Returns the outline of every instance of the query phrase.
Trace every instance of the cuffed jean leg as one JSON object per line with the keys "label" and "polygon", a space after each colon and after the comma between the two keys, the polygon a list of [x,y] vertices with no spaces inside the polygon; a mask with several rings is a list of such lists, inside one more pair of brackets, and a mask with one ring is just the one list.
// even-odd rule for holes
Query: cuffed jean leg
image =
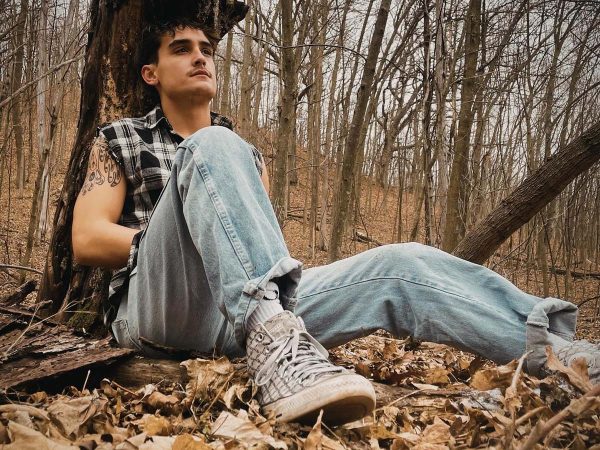
{"label": "cuffed jean leg", "polygon": [[[296,313],[303,318],[309,332],[328,348],[369,334],[378,329],[384,329],[398,337],[411,335],[418,339],[446,344],[484,356],[498,363],[505,363],[524,354],[527,349],[535,350],[537,358],[544,345],[558,345],[574,335],[576,308],[574,304],[556,299],[540,299],[524,292],[496,273],[482,266],[468,262],[431,247],[413,243],[382,246],[328,265],[305,270],[299,287]],[[529,337],[527,327],[536,326],[535,340]],[[539,361],[529,366],[531,372]]]}
{"label": "cuffed jean leg", "polygon": [[250,145],[227,128],[214,126],[200,130],[180,144],[174,160],[170,179],[158,200],[140,244],[137,266],[131,277],[128,295],[120,315],[127,318],[128,331],[134,341],[141,337],[163,346],[204,352],[214,350],[231,355],[243,353],[246,319],[263,297],[267,282],[273,280],[278,283],[283,308],[294,309],[295,293],[301,273],[301,263],[290,257],[274,213],[255,166]]}

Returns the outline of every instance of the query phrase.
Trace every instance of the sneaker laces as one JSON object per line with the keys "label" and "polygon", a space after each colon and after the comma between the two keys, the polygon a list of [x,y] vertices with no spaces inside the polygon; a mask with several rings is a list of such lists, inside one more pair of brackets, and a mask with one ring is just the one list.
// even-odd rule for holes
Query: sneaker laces
{"label": "sneaker laces", "polygon": [[[263,386],[268,383],[279,368],[282,379],[288,376],[294,377],[302,384],[308,380],[313,381],[318,375],[328,373],[343,373],[345,369],[334,365],[327,359],[328,352],[308,332],[292,329],[289,334],[281,336],[269,344],[267,348],[271,354],[256,374],[254,380],[258,386]],[[268,334],[268,330],[263,330]]]}

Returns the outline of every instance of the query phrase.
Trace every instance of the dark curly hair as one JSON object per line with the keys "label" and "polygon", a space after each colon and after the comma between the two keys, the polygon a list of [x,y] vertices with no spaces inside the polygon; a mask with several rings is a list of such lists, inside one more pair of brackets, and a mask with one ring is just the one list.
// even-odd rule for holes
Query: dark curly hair
{"label": "dark curly hair", "polygon": [[[176,31],[185,28],[192,28],[202,30],[215,51],[220,40],[219,35],[209,26],[197,19],[186,17],[177,17],[165,22],[151,24],[144,28],[141,39],[141,43],[138,51],[137,66],[138,75],[143,65],[158,63],[158,51],[160,47],[162,37],[166,35],[174,36]],[[147,101],[151,104],[157,104],[160,100],[157,92],[155,88],[142,83]]]}
{"label": "dark curly hair", "polygon": [[202,22],[196,19],[183,17],[174,19],[168,22],[148,25],[142,32],[142,36],[138,61],[138,66],[140,69],[144,65],[158,62],[158,51],[161,42],[161,38],[166,35],[174,36],[176,31],[183,28],[193,28],[203,31],[215,51],[220,40],[219,36],[212,29]]}

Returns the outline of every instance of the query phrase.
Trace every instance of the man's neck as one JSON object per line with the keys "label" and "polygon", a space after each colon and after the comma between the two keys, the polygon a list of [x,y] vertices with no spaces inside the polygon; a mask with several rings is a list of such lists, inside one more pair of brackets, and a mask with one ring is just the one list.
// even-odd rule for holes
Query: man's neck
{"label": "man's neck", "polygon": [[173,128],[174,131],[184,138],[188,137],[200,129],[211,125],[210,107],[210,103],[199,103],[191,99],[175,103],[171,99],[161,98],[161,107],[166,117]]}

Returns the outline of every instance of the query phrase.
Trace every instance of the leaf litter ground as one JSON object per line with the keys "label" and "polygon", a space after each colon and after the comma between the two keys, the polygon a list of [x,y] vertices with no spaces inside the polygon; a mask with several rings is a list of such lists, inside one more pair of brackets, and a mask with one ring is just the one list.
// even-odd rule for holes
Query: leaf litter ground
{"label": "leaf litter ground", "polygon": [[36,392],[17,402],[0,405],[0,448],[7,450],[73,449],[176,450],[247,448],[306,449],[384,448],[401,449],[492,448],[600,448],[600,389],[591,385],[587,376],[587,367],[579,362],[570,368],[564,367],[550,352],[550,363],[553,374],[544,379],[535,379],[522,371],[522,359],[500,366],[443,345],[394,339],[383,333],[377,334],[333,350],[332,357],[337,363],[349,366],[375,382],[379,395],[378,407],[372,416],[344,426],[331,428],[319,418],[316,423],[306,425],[277,423],[261,415],[243,360],[230,361],[226,358],[188,360],[181,363],[187,374],[187,384],[171,383],[167,380],[132,390],[106,378],[94,390],[71,388],[58,395]]}

